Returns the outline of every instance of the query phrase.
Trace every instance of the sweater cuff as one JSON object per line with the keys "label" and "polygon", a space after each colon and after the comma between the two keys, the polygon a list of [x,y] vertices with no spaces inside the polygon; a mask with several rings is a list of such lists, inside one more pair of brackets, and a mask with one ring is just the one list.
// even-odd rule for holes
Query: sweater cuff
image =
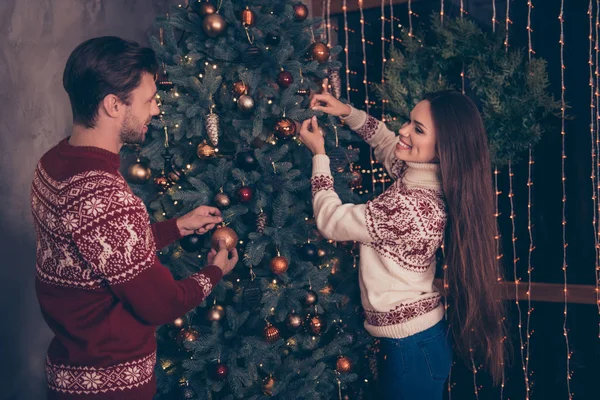
{"label": "sweater cuff", "polygon": [[361,128],[365,123],[367,119],[367,113],[361,110],[359,110],[351,106],[351,111],[349,115],[342,120],[347,124],[350,129],[355,131]]}
{"label": "sweater cuff", "polygon": [[177,218],[172,218],[167,220],[159,222],[154,223],[151,225],[153,232],[157,249],[159,250],[168,245],[181,238],[182,237],[179,230],[177,226]]}
{"label": "sweater cuff", "polygon": [[223,276],[222,270],[216,265],[209,265],[204,267],[201,271],[190,276],[192,279],[196,281],[203,291],[204,297],[208,296],[211,292],[214,286],[216,286],[222,278]]}
{"label": "sweater cuff", "polygon": [[317,175],[331,175],[330,164],[330,158],[326,155],[318,154],[313,156],[312,163],[313,164],[312,175],[313,177]]}

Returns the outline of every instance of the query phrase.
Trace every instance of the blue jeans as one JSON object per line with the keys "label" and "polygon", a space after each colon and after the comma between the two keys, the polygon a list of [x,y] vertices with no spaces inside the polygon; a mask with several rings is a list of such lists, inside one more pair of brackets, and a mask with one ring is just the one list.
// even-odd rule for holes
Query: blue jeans
{"label": "blue jeans", "polygon": [[379,389],[381,397],[386,400],[441,400],[452,363],[452,349],[447,330],[447,322],[442,320],[431,328],[408,337],[400,339],[381,338],[378,363],[379,377]]}

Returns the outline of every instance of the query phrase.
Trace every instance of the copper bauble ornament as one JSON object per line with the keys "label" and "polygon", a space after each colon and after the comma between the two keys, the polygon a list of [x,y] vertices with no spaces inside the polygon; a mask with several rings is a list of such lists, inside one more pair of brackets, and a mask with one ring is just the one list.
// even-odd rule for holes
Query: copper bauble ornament
{"label": "copper bauble ornament", "polygon": [[318,315],[313,315],[308,317],[308,322],[310,330],[313,334],[318,335],[322,334],[325,330],[326,326],[326,324],[322,317]]}
{"label": "copper bauble ornament", "polygon": [[238,109],[243,112],[246,113],[253,111],[255,106],[255,102],[254,100],[251,96],[247,95],[243,95],[239,97],[237,101]]}
{"label": "copper bauble ornament", "polygon": [[238,188],[237,194],[240,202],[245,203],[246,203],[252,200],[253,196],[253,192],[252,188],[247,186],[244,186],[239,189]]}
{"label": "copper bauble ornament", "polygon": [[202,159],[204,159],[212,157],[215,155],[215,148],[210,145],[206,143],[200,143],[197,148],[197,156]]}
{"label": "copper bauble ornament", "polygon": [[242,81],[238,81],[233,84],[233,91],[237,96],[241,96],[247,93],[249,89],[248,85],[244,82]]}
{"label": "copper bauble ornament", "polygon": [[293,82],[293,77],[291,73],[287,71],[280,71],[277,77],[277,81],[278,85],[284,88],[288,88]]}
{"label": "copper bauble ornament", "polygon": [[309,12],[307,6],[303,4],[299,3],[293,6],[294,14],[295,19],[298,21],[303,21],[307,19]]}
{"label": "copper bauble ornament", "polygon": [[288,118],[281,118],[276,121],[275,128],[275,132],[280,138],[284,139],[288,139],[294,136],[296,132],[296,125],[294,121]]}
{"label": "copper bauble ornament", "polygon": [[306,294],[303,300],[305,306],[309,307],[315,305],[318,301],[318,296],[316,292],[312,290],[308,289]]}
{"label": "copper bauble ornament", "polygon": [[267,342],[272,343],[276,342],[279,339],[280,335],[279,331],[277,328],[270,324],[268,324],[264,329],[264,337]]}
{"label": "copper bauble ornament", "polygon": [[229,196],[224,193],[220,192],[222,193],[217,193],[214,198],[214,201],[219,208],[224,208],[228,207],[231,203]]}
{"label": "copper bauble ornament", "polygon": [[177,335],[177,341],[180,346],[185,342],[192,342],[197,340],[198,338],[198,332],[190,328],[185,328],[187,329],[182,329]]}
{"label": "copper bauble ornament", "polygon": [[242,11],[241,18],[242,25],[245,27],[249,27],[255,24],[256,18],[256,16],[254,12],[247,7],[246,9]]}
{"label": "copper bauble ornament", "polygon": [[223,380],[227,378],[229,371],[228,366],[223,363],[218,362],[215,366],[214,372],[214,376],[216,380]]}
{"label": "copper bauble ornament", "polygon": [[208,321],[219,321],[224,317],[225,313],[225,312],[224,308],[220,305],[213,305],[212,307],[208,309],[206,317]]}
{"label": "copper bauble ornament", "polygon": [[292,332],[296,332],[299,328],[301,328],[303,324],[303,320],[301,316],[292,312],[292,313],[287,316],[286,319],[286,325],[288,329]]}
{"label": "copper bauble ornament", "polygon": [[212,3],[206,2],[204,2],[197,5],[197,10],[199,15],[204,16],[211,15],[209,14],[213,14],[216,12],[216,8]]}
{"label": "copper bauble ornament", "polygon": [[172,323],[172,326],[176,328],[183,328],[186,322],[186,318],[184,317],[178,317],[180,318],[176,318]]}
{"label": "copper bauble ornament", "polygon": [[220,35],[226,30],[227,24],[225,19],[221,15],[217,13],[213,13],[205,16],[202,22],[202,29],[206,35],[212,38],[215,38]]}
{"label": "copper bauble ornament", "polygon": [[167,178],[164,176],[159,176],[154,179],[154,184],[158,191],[163,192],[169,189],[171,185]]}
{"label": "copper bauble ornament", "polygon": [[330,51],[327,45],[321,42],[315,42],[310,46],[309,50],[309,54],[312,59],[317,61],[320,63],[326,62],[329,58],[330,55]]}
{"label": "copper bauble ornament", "polygon": [[211,238],[211,245],[213,249],[218,249],[218,243],[221,239],[225,240],[225,244],[228,251],[230,251],[237,246],[238,241],[238,237],[235,231],[228,227],[220,227],[216,229]]}
{"label": "copper bauble ornament", "polygon": [[272,259],[270,263],[270,268],[272,272],[278,275],[285,273],[288,270],[289,264],[288,260],[285,257],[281,256],[277,256]]}
{"label": "copper bauble ornament", "polygon": [[349,183],[351,187],[356,188],[362,185],[362,175],[360,172],[360,171],[355,170],[351,172],[352,177]]}
{"label": "copper bauble ornament", "polygon": [[272,396],[273,394],[273,388],[275,384],[275,381],[273,377],[269,376],[270,377],[265,378],[262,383],[262,390],[265,395]]}
{"label": "copper bauble ornament", "polygon": [[344,356],[340,356],[337,360],[336,365],[336,371],[340,373],[348,373],[351,371],[352,367],[352,362],[348,357]]}
{"label": "copper bauble ornament", "polygon": [[203,239],[202,235],[194,234],[190,234],[192,235],[187,235],[181,238],[179,242],[182,248],[187,252],[197,252],[202,249]]}
{"label": "copper bauble ornament", "polygon": [[128,168],[126,173],[126,177],[129,182],[133,184],[143,184],[147,182],[151,177],[151,170],[146,164],[139,161],[134,162],[136,163],[131,164]]}

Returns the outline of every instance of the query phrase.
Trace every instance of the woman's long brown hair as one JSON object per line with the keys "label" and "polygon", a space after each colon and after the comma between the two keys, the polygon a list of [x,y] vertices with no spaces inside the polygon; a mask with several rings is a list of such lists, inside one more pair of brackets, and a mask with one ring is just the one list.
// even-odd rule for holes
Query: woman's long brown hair
{"label": "woman's long brown hair", "polygon": [[431,94],[424,97],[430,104],[437,135],[437,147],[440,163],[441,179],[448,210],[448,219],[445,234],[445,251],[447,291],[449,302],[448,317],[456,348],[463,359],[471,365],[471,356],[483,363],[497,385],[501,380],[506,357],[505,344],[504,308],[499,283],[500,274],[495,245],[496,225],[489,150],[484,126],[476,105],[466,96],[456,91],[445,91]]}

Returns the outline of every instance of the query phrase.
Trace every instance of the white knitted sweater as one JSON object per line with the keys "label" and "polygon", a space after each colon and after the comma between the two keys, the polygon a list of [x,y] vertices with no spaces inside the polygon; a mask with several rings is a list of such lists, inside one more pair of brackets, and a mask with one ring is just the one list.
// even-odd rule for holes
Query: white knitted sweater
{"label": "white knitted sweater", "polygon": [[360,243],[360,266],[359,275],[362,304],[366,315],[365,327],[371,335],[378,337],[401,338],[415,334],[431,327],[442,319],[444,313],[439,294],[433,284],[435,271],[435,254],[442,243],[447,217],[437,164],[402,162],[395,157],[394,148],[398,138],[384,124],[362,111],[353,108],[345,122],[374,148],[376,157],[382,163],[395,181],[384,193],[366,204],[343,204],[334,190],[328,157],[324,155],[314,155],[312,179],[313,205],[317,226],[324,237],[337,241],[356,241]]}

